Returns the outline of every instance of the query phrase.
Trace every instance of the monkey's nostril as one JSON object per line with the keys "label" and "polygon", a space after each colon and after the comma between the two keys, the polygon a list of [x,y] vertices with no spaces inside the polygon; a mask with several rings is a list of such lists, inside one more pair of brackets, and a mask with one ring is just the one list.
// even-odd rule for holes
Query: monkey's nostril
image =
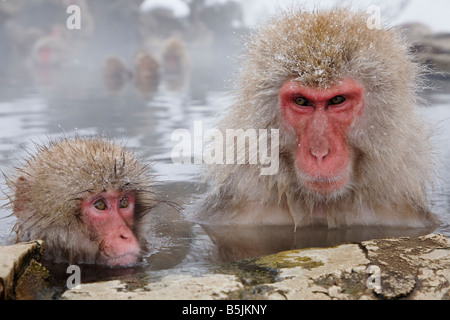
{"label": "monkey's nostril", "polygon": [[319,164],[326,158],[329,153],[329,149],[325,149],[319,150],[312,148],[311,149],[311,155],[316,158]]}

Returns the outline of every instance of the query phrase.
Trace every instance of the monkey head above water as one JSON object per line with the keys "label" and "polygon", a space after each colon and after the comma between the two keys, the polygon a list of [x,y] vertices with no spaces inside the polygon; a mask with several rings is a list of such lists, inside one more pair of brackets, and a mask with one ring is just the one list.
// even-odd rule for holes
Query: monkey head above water
{"label": "monkey head above water", "polygon": [[18,219],[14,227],[18,241],[41,239],[46,243],[46,255],[55,261],[68,261],[72,263],[85,263],[112,266],[129,266],[135,264],[140,256],[144,239],[142,222],[146,214],[160,203],[152,187],[153,178],[148,172],[148,165],[144,163],[122,145],[98,138],[85,138],[77,137],[73,139],[63,139],[51,142],[46,146],[39,146],[36,155],[29,157],[23,167],[15,170],[14,175],[7,179],[10,195],[10,206]]}
{"label": "monkey head above water", "polygon": [[[407,46],[393,29],[368,29],[368,15],[343,8],[310,12],[294,9],[281,13],[251,36],[244,59],[234,103],[219,124],[219,129],[223,132],[228,129],[279,129],[279,171],[273,175],[260,175],[260,165],[243,164],[211,165],[207,171],[212,187],[205,200],[200,214],[197,219],[207,224],[266,224],[279,225],[292,224],[296,226],[325,225],[331,228],[362,225],[367,226],[422,227],[438,224],[437,220],[428,208],[426,191],[433,180],[431,131],[417,112],[418,99],[416,92],[419,88],[422,69],[408,52]],[[227,140],[225,149],[236,142]]]}

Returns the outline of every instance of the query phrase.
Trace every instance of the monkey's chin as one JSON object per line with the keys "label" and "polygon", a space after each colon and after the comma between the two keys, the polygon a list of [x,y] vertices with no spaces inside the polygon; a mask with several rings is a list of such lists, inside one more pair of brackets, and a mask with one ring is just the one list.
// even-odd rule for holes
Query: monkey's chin
{"label": "monkey's chin", "polygon": [[110,256],[107,258],[104,264],[110,267],[117,268],[121,268],[132,267],[136,265],[138,261],[139,256],[134,253],[125,253],[114,257]]}

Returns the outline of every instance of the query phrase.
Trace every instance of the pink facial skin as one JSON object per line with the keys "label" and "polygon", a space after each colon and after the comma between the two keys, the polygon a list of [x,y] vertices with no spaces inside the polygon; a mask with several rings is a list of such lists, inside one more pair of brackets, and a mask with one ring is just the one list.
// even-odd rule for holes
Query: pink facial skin
{"label": "pink facial skin", "polygon": [[297,145],[295,154],[297,170],[300,178],[305,187],[320,194],[330,194],[340,190],[348,184],[350,178],[351,154],[347,139],[351,126],[356,118],[360,116],[364,108],[364,89],[359,83],[352,79],[344,79],[338,83],[326,89],[305,86],[300,83],[289,80],[281,87],[279,94],[281,106],[284,118],[288,125],[292,127],[297,137]]}
{"label": "pink facial skin", "polygon": [[133,231],[134,218],[135,198],[132,193],[126,193],[108,190],[108,191],[89,197],[82,202],[81,206],[84,220],[87,225],[90,232],[96,239],[101,239],[99,247],[104,263],[109,266],[128,266],[134,264],[138,260],[140,251],[140,245]]}

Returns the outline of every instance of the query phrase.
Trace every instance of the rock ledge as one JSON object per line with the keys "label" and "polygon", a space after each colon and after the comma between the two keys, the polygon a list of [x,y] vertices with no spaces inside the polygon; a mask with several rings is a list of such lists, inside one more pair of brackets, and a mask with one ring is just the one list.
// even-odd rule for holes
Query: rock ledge
{"label": "rock ledge", "polygon": [[119,281],[111,281],[80,285],[81,289],[66,290],[61,299],[181,299],[185,300],[204,299],[335,299],[343,300],[354,299],[450,299],[450,240],[441,234],[431,234],[424,237],[384,239],[367,241],[357,244],[345,244],[332,248],[320,248],[295,250],[221,266],[204,275],[197,277],[190,275],[169,275],[156,282],[145,282],[138,286]]}

